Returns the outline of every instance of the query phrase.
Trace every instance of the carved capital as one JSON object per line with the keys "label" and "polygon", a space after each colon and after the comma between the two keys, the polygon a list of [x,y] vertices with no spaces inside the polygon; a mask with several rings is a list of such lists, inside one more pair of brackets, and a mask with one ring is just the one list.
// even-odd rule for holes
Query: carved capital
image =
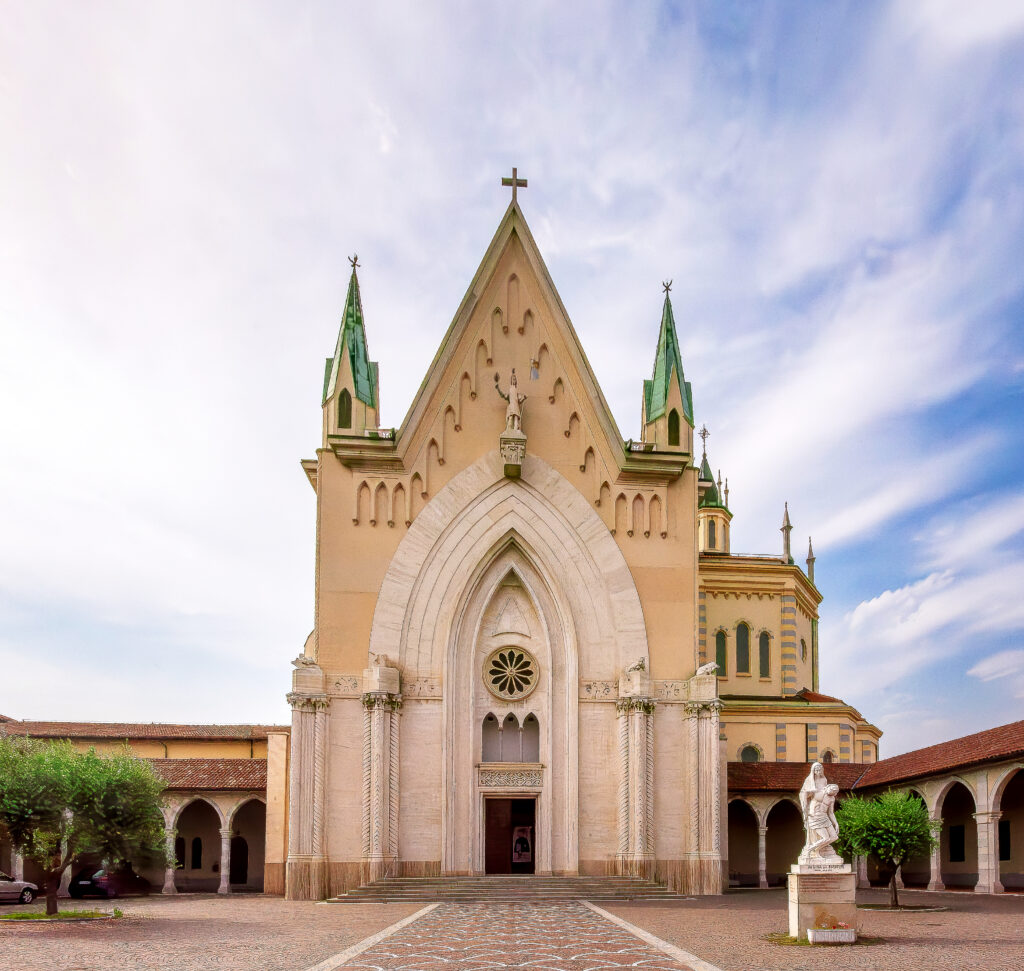
{"label": "carved capital", "polygon": [[683,706],[685,713],[689,715],[697,715],[704,714],[709,715],[719,711],[722,707],[722,703],[715,698],[710,700],[705,700],[685,702]]}
{"label": "carved capital", "polygon": [[654,699],[641,697],[628,697],[620,698],[616,703],[616,711],[620,714],[625,714],[634,711],[641,711],[645,714],[653,714],[657,703]]}
{"label": "carved capital", "polygon": [[403,702],[402,695],[393,693],[383,692],[368,692],[362,695],[362,703],[365,708],[369,710],[383,709],[396,712],[401,710]]}
{"label": "carved capital", "polygon": [[291,692],[286,695],[286,700],[293,710],[313,710],[326,709],[330,703],[330,699],[325,695],[306,695],[295,692]]}

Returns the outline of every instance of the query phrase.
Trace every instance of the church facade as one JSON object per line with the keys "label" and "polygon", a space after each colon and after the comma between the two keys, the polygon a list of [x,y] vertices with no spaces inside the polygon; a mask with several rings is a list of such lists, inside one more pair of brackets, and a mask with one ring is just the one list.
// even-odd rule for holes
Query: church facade
{"label": "church facade", "polygon": [[338,339],[324,374],[321,447],[302,466],[317,495],[315,626],[292,671],[292,720],[287,769],[267,781],[285,805],[287,860],[268,863],[267,881],[293,898],[320,898],[382,877],[515,873],[642,875],[688,893],[720,893],[727,879],[726,766],[727,761],[875,761],[879,732],[844,702],[818,692],[817,592],[811,558],[806,573],[790,556],[787,512],[782,556],[739,557],[730,551],[728,489],[695,450],[693,393],[686,379],[668,288],[656,337],[654,372],[642,385],[639,438],[623,439],[513,193],[513,197],[400,429],[380,428],[379,374],[369,355],[355,260]]}

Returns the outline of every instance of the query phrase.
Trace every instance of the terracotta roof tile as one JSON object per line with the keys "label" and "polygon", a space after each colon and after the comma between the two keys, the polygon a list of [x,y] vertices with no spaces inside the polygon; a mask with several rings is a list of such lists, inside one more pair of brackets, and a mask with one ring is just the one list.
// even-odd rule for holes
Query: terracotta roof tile
{"label": "terracotta roof tile", "polygon": [[[729,762],[727,767],[728,787],[730,791],[798,791],[810,771],[811,762],[759,762],[755,763]],[[868,766],[851,763],[831,763],[824,766],[827,780],[838,784],[843,792],[851,789]]]}
{"label": "terracotta roof tile", "polygon": [[[950,771],[984,762],[1024,756],[1024,720],[867,764],[831,763],[824,765],[826,778],[840,785],[841,790],[865,790]],[[810,770],[811,763],[775,762],[742,763],[730,762],[727,767],[729,791],[797,791]]]}
{"label": "terracotta roof tile", "polygon": [[871,766],[857,788],[878,786],[944,772],[964,766],[1024,755],[1024,720],[1009,724],[881,760]]}
{"label": "terracotta roof tile", "polygon": [[261,759],[212,758],[193,758],[189,759],[151,759],[147,760],[167,783],[168,790],[254,790],[265,791],[267,784],[267,760]]}
{"label": "terracotta roof tile", "polygon": [[810,702],[847,704],[841,699],[804,688],[794,696]]}
{"label": "terracotta roof tile", "polygon": [[53,722],[47,721],[19,721],[13,720],[0,722],[0,734],[25,735],[41,738],[153,739],[217,739],[240,740],[265,739],[270,732],[289,732],[288,726],[262,725],[213,725],[150,723]]}

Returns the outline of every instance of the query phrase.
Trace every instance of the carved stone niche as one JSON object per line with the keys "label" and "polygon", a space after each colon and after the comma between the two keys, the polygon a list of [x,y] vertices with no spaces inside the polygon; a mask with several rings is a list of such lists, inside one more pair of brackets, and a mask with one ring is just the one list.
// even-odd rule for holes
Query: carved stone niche
{"label": "carved stone niche", "polygon": [[398,694],[400,689],[400,673],[398,669],[389,665],[387,657],[383,655],[370,655],[370,666],[363,672],[364,692],[384,692],[390,694]]}
{"label": "carved stone niche", "polygon": [[499,441],[500,453],[504,463],[504,476],[512,478],[519,478],[525,456],[527,437],[522,431],[506,429],[501,435]]}

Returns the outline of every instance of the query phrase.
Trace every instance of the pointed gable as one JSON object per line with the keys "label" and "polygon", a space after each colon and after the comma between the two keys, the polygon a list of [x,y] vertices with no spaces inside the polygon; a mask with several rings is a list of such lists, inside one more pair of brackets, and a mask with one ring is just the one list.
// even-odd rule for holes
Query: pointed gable
{"label": "pointed gable", "polygon": [[685,380],[671,302],[666,290],[656,355],[651,379],[644,382],[645,422],[651,422],[665,414],[673,381],[678,384],[683,413],[690,426],[694,424],[691,386]]}
{"label": "pointed gable", "polygon": [[334,356],[327,359],[325,371],[324,402],[334,395],[342,368],[343,355],[347,353],[352,376],[354,397],[370,408],[377,408],[377,364],[369,359],[358,280],[355,266],[353,266]]}

